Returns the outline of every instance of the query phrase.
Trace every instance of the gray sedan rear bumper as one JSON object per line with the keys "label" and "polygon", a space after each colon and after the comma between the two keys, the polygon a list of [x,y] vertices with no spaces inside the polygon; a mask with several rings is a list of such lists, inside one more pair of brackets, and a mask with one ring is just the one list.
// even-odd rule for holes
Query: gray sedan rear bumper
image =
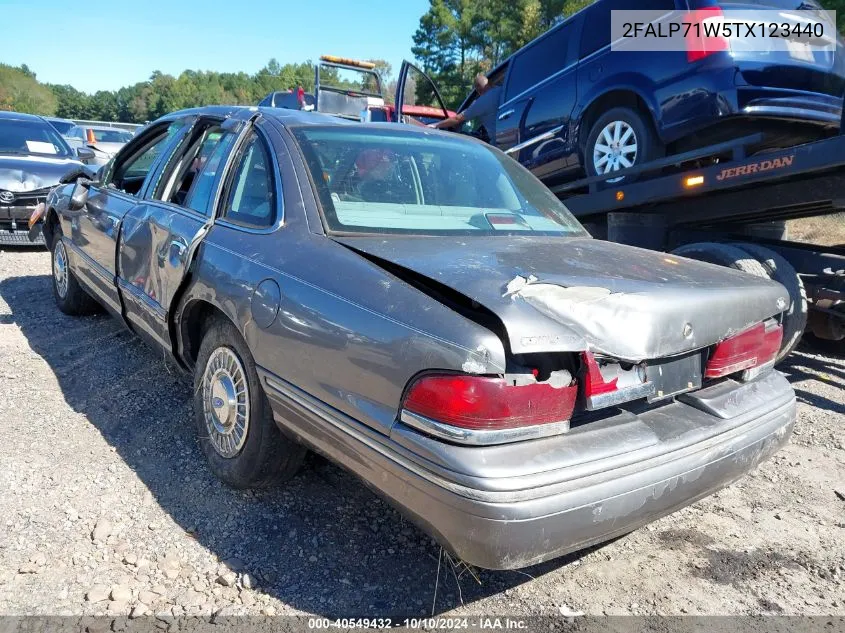
{"label": "gray sedan rear bumper", "polygon": [[318,403],[302,392],[275,377],[264,375],[264,382],[276,410],[280,426],[320,452],[358,474],[462,560],[484,568],[505,569],[526,567],[622,535],[711,493],[738,479],[788,441],[795,418],[795,394],[783,376],[773,372],[751,384],[726,383],[664,406],[637,413],[621,411],[615,416],[574,427],[570,433],[556,437],[490,448],[449,446],[398,424],[389,439]]}

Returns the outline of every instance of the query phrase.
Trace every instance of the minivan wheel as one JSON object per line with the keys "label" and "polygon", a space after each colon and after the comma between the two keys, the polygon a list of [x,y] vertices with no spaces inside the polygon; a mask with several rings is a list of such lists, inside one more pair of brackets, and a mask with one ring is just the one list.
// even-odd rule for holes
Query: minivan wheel
{"label": "minivan wheel", "polygon": [[[638,111],[623,107],[618,107],[610,110],[598,118],[593,124],[588,135],[584,155],[587,176],[605,175],[642,164],[659,156],[660,152],[660,145],[650,125]],[[606,180],[610,185],[623,181],[632,181],[636,178],[628,176]]]}
{"label": "minivan wheel", "polygon": [[291,478],[299,468],[306,452],[305,448],[283,435],[275,423],[269,401],[260,383],[253,358],[245,342],[235,327],[227,320],[219,319],[212,322],[202,341],[195,368],[194,400],[195,418],[199,442],[213,473],[226,484],[239,489],[268,486]]}

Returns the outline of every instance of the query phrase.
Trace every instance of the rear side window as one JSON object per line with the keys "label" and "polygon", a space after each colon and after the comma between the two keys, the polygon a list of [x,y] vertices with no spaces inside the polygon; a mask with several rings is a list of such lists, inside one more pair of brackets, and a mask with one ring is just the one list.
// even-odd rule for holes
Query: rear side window
{"label": "rear side window", "polygon": [[204,214],[208,212],[208,205],[213,193],[213,186],[219,170],[233,139],[233,135],[224,131],[216,121],[200,122],[188,140],[170,157],[167,168],[156,191],[154,197]]}
{"label": "rear side window", "polygon": [[532,44],[525,50],[514,57],[508,83],[505,100],[509,100],[519,95],[533,86],[565,68],[569,64],[568,45],[573,32],[574,22],[570,21],[558,27]]}
{"label": "rear side window", "polygon": [[275,220],[275,206],[274,167],[267,148],[257,134],[252,134],[239,151],[233,169],[233,174],[227,184],[227,195],[223,216],[228,222],[249,227],[263,228],[272,226]]}

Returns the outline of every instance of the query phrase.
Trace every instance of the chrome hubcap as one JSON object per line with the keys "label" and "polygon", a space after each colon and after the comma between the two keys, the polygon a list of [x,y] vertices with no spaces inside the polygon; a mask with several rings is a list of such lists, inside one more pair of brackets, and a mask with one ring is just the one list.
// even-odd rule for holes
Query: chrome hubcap
{"label": "chrome hubcap", "polygon": [[[638,152],[638,139],[632,127],[624,121],[614,121],[605,126],[599,135],[593,151],[593,160],[596,174],[605,174],[631,167],[636,163]],[[607,182],[615,182],[621,179],[614,179]]]}
{"label": "chrome hubcap", "polygon": [[66,251],[63,243],[59,241],[55,249],[53,261],[53,274],[58,294],[62,299],[66,296],[68,288],[68,276]]}
{"label": "chrome hubcap", "polygon": [[204,416],[212,447],[224,458],[236,457],[246,441],[249,424],[249,395],[244,368],[237,356],[230,348],[222,347],[216,349],[211,355],[205,369],[202,381]]}

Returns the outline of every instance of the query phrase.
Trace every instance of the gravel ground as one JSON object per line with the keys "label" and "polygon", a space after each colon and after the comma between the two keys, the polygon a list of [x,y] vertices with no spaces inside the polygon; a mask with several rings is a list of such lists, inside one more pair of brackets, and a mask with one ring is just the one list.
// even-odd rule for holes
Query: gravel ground
{"label": "gravel ground", "polygon": [[521,572],[478,572],[478,579],[445,563],[437,580],[439,547],[350,475],[319,458],[310,457],[301,473],[283,488],[258,493],[230,491],[211,477],[193,437],[189,381],[108,316],[72,319],[57,311],[50,294],[49,257],[45,251],[0,251],[0,528],[0,615],[187,614],[312,614],[335,617],[394,614],[415,615],[442,614],[526,615],[581,611],[591,614],[845,614],[845,362],[803,349],[782,367],[799,395],[797,428],[791,445],[736,484],[707,499],[610,544]]}

